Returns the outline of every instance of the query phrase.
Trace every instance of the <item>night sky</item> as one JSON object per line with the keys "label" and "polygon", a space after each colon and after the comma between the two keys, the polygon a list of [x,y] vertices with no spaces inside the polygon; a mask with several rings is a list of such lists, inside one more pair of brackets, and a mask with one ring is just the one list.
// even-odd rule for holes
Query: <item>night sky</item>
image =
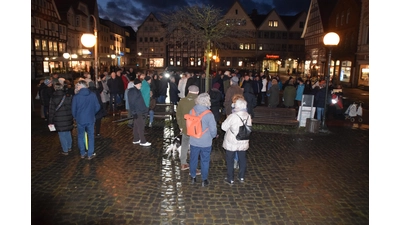
{"label": "night sky", "polygon": [[[99,16],[104,19],[112,21],[121,26],[131,26],[135,31],[139,25],[141,25],[148,15],[152,12],[157,16],[160,13],[171,12],[183,7],[200,3],[207,5],[211,5],[222,10],[228,10],[236,0],[97,0],[99,8]],[[240,0],[241,4],[249,15],[253,9],[257,9],[259,14],[266,14],[275,8],[278,14],[283,15],[294,15],[302,11],[308,11],[310,0]]]}

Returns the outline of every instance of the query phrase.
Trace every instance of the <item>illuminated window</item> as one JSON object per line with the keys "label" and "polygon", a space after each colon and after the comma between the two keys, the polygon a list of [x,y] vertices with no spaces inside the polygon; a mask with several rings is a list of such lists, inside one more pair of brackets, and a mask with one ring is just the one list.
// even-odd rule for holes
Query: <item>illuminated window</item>
{"label": "illuminated window", "polygon": [[238,63],[239,64],[237,65],[241,67],[243,65],[243,61],[239,61]]}
{"label": "illuminated window", "polygon": [[250,49],[250,44],[245,44],[245,49],[248,50]]}
{"label": "illuminated window", "polygon": [[39,39],[35,39],[35,50],[40,50],[40,40]]}
{"label": "illuminated window", "polygon": [[57,42],[53,42],[53,51],[56,52],[57,52],[57,46],[58,48]]}
{"label": "illuminated window", "polygon": [[227,61],[226,64],[228,66],[230,66],[230,61]]}
{"label": "illuminated window", "polygon": [[271,27],[278,27],[278,21],[274,20],[269,20],[268,22],[268,26]]}
{"label": "illuminated window", "polygon": [[261,44],[260,43],[258,48],[259,50],[263,50],[263,45]]}
{"label": "illuminated window", "polygon": [[243,50],[244,48],[244,44],[242,43],[239,44],[239,49]]}
{"label": "illuminated window", "polygon": [[47,41],[46,40],[42,40],[42,51],[47,51]]}

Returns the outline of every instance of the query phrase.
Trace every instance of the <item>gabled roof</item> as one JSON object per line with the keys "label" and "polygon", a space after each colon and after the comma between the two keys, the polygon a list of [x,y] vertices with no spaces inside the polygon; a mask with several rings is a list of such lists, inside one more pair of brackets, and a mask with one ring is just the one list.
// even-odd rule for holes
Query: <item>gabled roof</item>
{"label": "gabled roof", "polygon": [[151,16],[155,18],[157,22],[163,23],[156,17],[156,15],[152,12],[150,12],[150,13],[146,18],[141,24],[141,26],[140,24],[137,28],[138,31],[141,27]]}
{"label": "gabled roof", "polygon": [[288,30],[290,30],[290,29],[295,23],[303,13],[306,13],[303,11],[293,16],[289,16],[283,15],[280,16],[281,18]]}
{"label": "gabled roof", "polygon": [[312,8],[311,6],[316,2],[318,4],[318,8],[321,21],[322,25],[322,27],[324,30],[328,30],[329,28],[329,19],[332,13],[334,8],[338,1],[339,0],[311,0],[309,9],[308,10],[308,14],[307,14],[305,26],[303,32],[302,37],[303,39],[306,33],[307,33],[308,23],[310,15]]}

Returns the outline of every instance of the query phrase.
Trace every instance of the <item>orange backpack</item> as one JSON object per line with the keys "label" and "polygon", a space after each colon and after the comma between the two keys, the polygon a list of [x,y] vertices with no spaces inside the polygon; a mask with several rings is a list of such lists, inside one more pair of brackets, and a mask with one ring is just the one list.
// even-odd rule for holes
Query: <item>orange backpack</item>
{"label": "orange backpack", "polygon": [[185,114],[184,117],[186,120],[187,135],[192,137],[199,138],[209,129],[207,128],[203,133],[202,128],[202,117],[206,114],[211,112],[210,110],[206,110],[202,113],[200,115],[196,116],[196,113],[193,108],[191,114]]}

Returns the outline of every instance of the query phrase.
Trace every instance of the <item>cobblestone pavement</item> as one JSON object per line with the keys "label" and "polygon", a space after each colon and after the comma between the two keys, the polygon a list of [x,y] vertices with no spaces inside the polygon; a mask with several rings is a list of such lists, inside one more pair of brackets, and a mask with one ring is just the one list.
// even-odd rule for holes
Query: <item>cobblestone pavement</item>
{"label": "cobblestone pavement", "polygon": [[286,134],[282,133],[253,132],[247,156],[248,164],[245,183],[236,182],[232,187],[223,182],[226,172],[225,153],[222,147],[223,132],[213,143],[208,187],[201,187],[200,176],[196,185],[191,185],[188,170],[181,172],[179,160],[167,158],[163,153],[177,131],[176,124],[168,120],[156,119],[152,128],[146,127],[146,136],[152,147],[143,147],[132,144],[132,130],[127,127],[127,122],[113,123],[116,117],[109,116],[103,119],[100,138],[95,139],[95,151],[98,156],[92,160],[81,159],[76,142],[76,129],[73,130],[73,150],[67,157],[60,154],[61,149],[57,133],[48,131],[46,124],[36,109],[32,115],[31,184],[31,216],[32,224],[171,224],[316,224],[369,224],[369,130],[362,126],[332,126],[329,134],[321,133]]}

